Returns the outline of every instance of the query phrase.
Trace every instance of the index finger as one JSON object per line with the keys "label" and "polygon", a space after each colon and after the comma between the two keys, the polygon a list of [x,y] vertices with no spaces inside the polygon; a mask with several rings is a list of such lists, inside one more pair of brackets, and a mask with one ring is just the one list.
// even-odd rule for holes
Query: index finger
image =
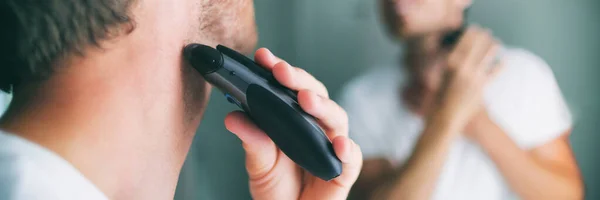
{"label": "index finger", "polygon": [[313,76],[304,70],[300,68],[294,67],[285,62],[282,62],[275,65],[272,70],[274,76],[277,81],[282,85],[292,90],[298,91],[303,90],[309,90],[313,91],[319,95],[325,97],[329,97],[328,91],[324,84],[318,80]]}
{"label": "index finger", "polygon": [[272,71],[274,78],[282,85],[290,89],[295,91],[306,90],[311,90],[315,92],[324,97],[329,97],[328,91],[326,87],[318,80],[303,69],[291,66],[290,64],[275,56],[272,52],[265,48],[260,48],[262,49],[257,50],[255,56],[255,62],[263,67],[269,71]]}
{"label": "index finger", "polygon": [[261,48],[256,51],[255,56],[255,62],[259,64],[261,66],[270,71],[271,71],[274,66],[279,63],[284,61],[276,56],[269,50],[266,48]]}

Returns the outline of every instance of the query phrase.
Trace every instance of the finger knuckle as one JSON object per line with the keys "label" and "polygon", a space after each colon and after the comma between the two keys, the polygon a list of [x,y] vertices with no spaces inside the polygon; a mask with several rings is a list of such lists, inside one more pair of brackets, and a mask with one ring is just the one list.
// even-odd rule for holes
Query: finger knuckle
{"label": "finger knuckle", "polygon": [[275,63],[274,67],[277,67],[287,65],[287,62],[283,61],[279,61]]}
{"label": "finger knuckle", "polygon": [[329,92],[326,86],[321,82],[317,80],[319,87],[320,88],[322,89],[323,94],[322,94],[325,98],[329,98]]}

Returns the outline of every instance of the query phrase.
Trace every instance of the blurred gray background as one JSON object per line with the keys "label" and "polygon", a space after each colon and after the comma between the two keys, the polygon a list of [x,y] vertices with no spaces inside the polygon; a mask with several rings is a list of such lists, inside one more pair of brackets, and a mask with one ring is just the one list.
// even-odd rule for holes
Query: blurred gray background
{"label": "blurred gray background", "polygon": [[[559,0],[476,0],[470,15],[471,21],[490,28],[504,43],[523,47],[539,55],[551,65],[566,98],[575,116],[575,125],[572,137],[572,144],[583,173],[587,187],[587,199],[600,199],[600,152],[600,122],[600,59],[600,0],[579,0],[575,1]],[[369,68],[394,64],[401,50],[395,42],[390,41],[382,30],[375,0],[255,0],[256,13],[260,34],[260,46],[269,48],[278,55],[293,64],[304,68],[323,81],[334,97],[347,81]],[[250,199],[244,165],[244,156],[239,140],[225,130],[223,123],[224,116],[235,107],[226,102],[220,92],[214,92],[209,106],[181,176],[176,198],[180,200],[197,199]],[[0,96],[0,113],[6,99]]]}
{"label": "blurred gray background", "polygon": [[[586,180],[588,199],[600,199],[600,144],[600,122],[600,52],[600,0],[579,0],[575,1],[555,0],[475,0],[469,20],[490,28],[504,43],[523,47],[537,54],[546,60],[552,67],[565,96],[573,111],[576,121],[572,137],[572,144]],[[376,0],[255,0],[256,13],[260,34],[260,46],[269,48],[278,55],[312,73],[326,84],[334,96],[348,80],[371,67],[394,64],[400,50],[395,42],[390,41],[382,30]],[[209,108],[198,132],[194,146],[188,158],[177,194],[177,199],[250,199],[244,167],[244,156],[239,140],[225,130],[223,120],[226,113],[236,108],[227,103],[219,92],[214,92]]]}

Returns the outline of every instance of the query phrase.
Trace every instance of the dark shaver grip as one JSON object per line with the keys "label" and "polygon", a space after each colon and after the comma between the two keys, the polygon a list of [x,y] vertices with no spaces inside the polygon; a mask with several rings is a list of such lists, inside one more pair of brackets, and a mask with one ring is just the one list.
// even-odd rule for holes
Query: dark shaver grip
{"label": "dark shaver grip", "polygon": [[316,125],[314,121],[310,122],[305,114],[300,112],[291,105],[288,104],[268,90],[258,85],[253,84],[248,87],[247,94],[247,102],[250,110],[247,112],[253,120],[277,145],[288,157],[312,174],[325,180],[330,180],[340,175],[342,169],[340,162],[335,155],[331,142]]}
{"label": "dark shaver grip", "polygon": [[283,87],[274,77],[272,73],[261,67],[252,60],[241,54],[231,49],[221,45],[217,45],[217,50],[221,52],[231,58],[235,60],[247,68],[256,75],[266,80],[270,84],[277,87],[277,88],[296,100],[297,96],[296,92],[292,91],[287,88]]}
{"label": "dark shaver grip", "polygon": [[314,118],[303,111],[298,104],[296,93],[278,83],[270,72],[264,69],[252,60],[235,51],[220,45],[216,49],[203,45],[193,44],[185,47],[184,54],[189,63],[210,83],[224,93],[229,101],[236,104],[243,109],[256,125],[263,130],[288,157],[300,166],[315,176],[325,180],[330,180],[342,174],[342,164],[335,154],[332,144]]}

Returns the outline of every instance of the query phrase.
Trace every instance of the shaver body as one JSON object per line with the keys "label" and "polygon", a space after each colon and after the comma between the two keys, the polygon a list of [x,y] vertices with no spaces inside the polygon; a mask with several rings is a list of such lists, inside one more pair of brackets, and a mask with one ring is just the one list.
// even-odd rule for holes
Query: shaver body
{"label": "shaver body", "polygon": [[186,47],[184,51],[186,58],[195,69],[202,74],[205,80],[225,94],[225,99],[243,109],[258,127],[262,129],[287,156],[300,166],[312,174],[324,180],[330,180],[340,175],[342,171],[342,164],[335,154],[332,144],[314,118],[303,111],[298,104],[296,93],[280,85],[274,78],[271,73],[259,66],[254,61],[239,53],[220,44],[216,49],[208,46],[197,44],[193,44]]}

